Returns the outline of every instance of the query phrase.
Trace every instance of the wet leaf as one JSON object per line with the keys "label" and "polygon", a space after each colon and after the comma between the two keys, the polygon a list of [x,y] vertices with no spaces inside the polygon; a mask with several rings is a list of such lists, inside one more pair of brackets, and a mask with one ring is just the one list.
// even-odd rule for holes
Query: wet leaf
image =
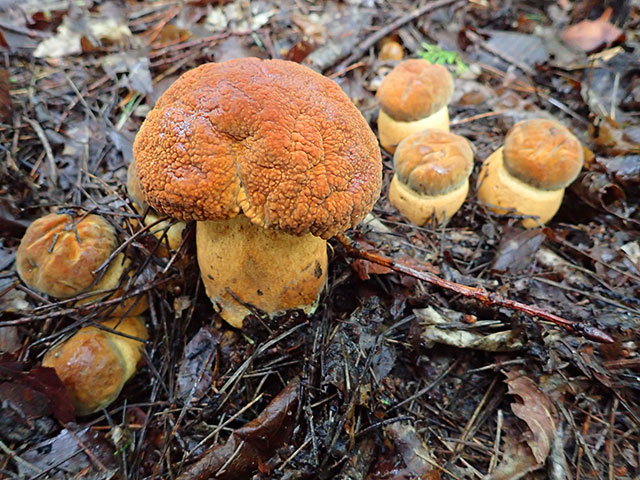
{"label": "wet leaf", "polygon": [[622,30],[609,22],[613,10],[609,6],[597,20],[584,20],[565,29],[560,38],[568,45],[577,50],[588,52],[592,51],[605,44],[611,43],[619,39],[623,34]]}
{"label": "wet leaf", "polygon": [[396,422],[385,427],[385,431],[391,438],[398,452],[402,458],[408,470],[413,474],[421,478],[433,471],[434,469],[433,465],[435,462],[429,448],[426,445],[412,425]]}
{"label": "wet leaf", "polygon": [[502,273],[516,273],[531,266],[534,256],[544,241],[545,237],[541,229],[531,229],[529,230],[513,230],[509,232],[503,233],[503,237],[497,251],[491,266],[491,270]]}
{"label": "wet leaf", "polygon": [[71,478],[90,478],[94,480],[107,480],[116,478],[119,463],[113,453],[113,446],[106,439],[103,433],[88,428],[76,430],[77,426],[70,424],[58,436],[40,444],[26,452],[21,456],[30,466],[21,463],[17,463],[21,473],[30,477],[34,476],[33,467],[41,471],[49,470],[46,478],[57,480],[65,480]]}
{"label": "wet leaf", "polygon": [[226,443],[214,447],[206,452],[199,460],[180,476],[178,480],[203,480],[213,478],[224,480],[233,480],[241,478],[250,478],[252,472],[273,455],[277,449],[289,442],[296,420],[296,414],[299,400],[300,384],[298,379],[294,379],[286,388],[279,393],[255,419],[244,426],[232,432]]}
{"label": "wet leaf", "polygon": [[220,333],[208,327],[202,327],[189,342],[186,347],[180,365],[177,381],[178,390],[177,395],[181,400],[186,401],[189,399],[194,403],[201,399],[206,393],[212,383],[213,377],[213,366],[215,362],[217,348],[220,337]]}

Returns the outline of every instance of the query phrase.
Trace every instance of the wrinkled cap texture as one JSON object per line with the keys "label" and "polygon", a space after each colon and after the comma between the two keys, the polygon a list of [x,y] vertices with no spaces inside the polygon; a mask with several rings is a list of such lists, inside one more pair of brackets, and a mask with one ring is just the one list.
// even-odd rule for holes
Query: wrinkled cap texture
{"label": "wrinkled cap texture", "polygon": [[421,59],[409,59],[400,63],[382,80],[376,95],[382,109],[394,120],[406,122],[416,121],[429,116],[447,105],[453,94],[454,85],[452,76],[444,66],[433,64]]}
{"label": "wrinkled cap texture", "polygon": [[449,192],[457,188],[467,180],[473,167],[473,152],[467,140],[463,137],[436,129],[433,129],[415,133],[407,137],[399,144],[394,156],[394,163],[396,174],[399,180],[418,193],[426,195],[441,195]]}
{"label": "wrinkled cap texture", "polygon": [[535,119],[516,123],[506,135],[504,149],[504,164],[509,173],[520,180],[534,187],[547,190],[554,190],[566,187],[577,177],[584,163],[583,150],[579,141],[568,129],[555,121],[544,119]]}
{"label": "wrinkled cap texture", "polygon": [[29,287],[56,298],[67,298],[80,294],[92,287],[97,276],[93,274],[109,257],[118,246],[115,230],[104,218],[93,214],[78,218],[65,214],[52,213],[36,220],[27,229],[19,246],[16,257],[16,265],[19,276]]}
{"label": "wrinkled cap texture", "polygon": [[160,212],[182,220],[219,220],[231,218],[242,211],[254,223],[296,235],[308,233],[325,238],[351,227],[361,220],[378,198],[381,185],[381,157],[376,138],[363,117],[336,83],[305,67],[289,61],[246,58],[203,65],[182,75],[162,96],[147,117],[135,139],[134,154],[139,180],[149,204]]}

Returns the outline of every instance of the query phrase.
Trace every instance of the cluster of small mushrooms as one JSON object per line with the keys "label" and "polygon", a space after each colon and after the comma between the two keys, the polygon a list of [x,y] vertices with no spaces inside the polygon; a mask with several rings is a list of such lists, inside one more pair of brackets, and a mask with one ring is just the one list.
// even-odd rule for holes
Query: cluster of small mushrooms
{"label": "cluster of small mushrooms", "polygon": [[[134,143],[134,161],[128,169],[127,192],[144,225],[165,244],[164,256],[181,246],[185,222],[196,220],[197,257],[203,282],[216,311],[228,324],[239,328],[250,313],[261,312],[271,317],[296,308],[311,314],[316,308],[328,275],[327,239],[359,223],[379,198],[382,180],[382,163],[378,141],[362,115],[336,83],[304,66],[289,61],[246,58],[203,65],[184,74],[162,95],[141,126]],[[389,190],[390,201],[413,223],[444,222],[451,218],[467,197],[474,153],[467,139],[450,133],[447,105],[453,93],[453,81],[446,68],[417,59],[400,62],[383,80],[377,94],[381,106],[378,121],[380,144],[394,155],[395,172]],[[128,261],[113,226],[101,216],[52,213],[30,224],[17,252],[17,271],[24,283],[39,293],[84,304],[122,296],[131,274]],[[505,145],[484,161],[478,182],[477,197],[496,212],[514,211],[528,217],[522,223],[528,228],[548,221],[558,209],[564,189],[577,175],[583,163],[580,144],[565,127],[545,119],[518,123],[506,136]],[[89,414],[109,405],[135,372],[147,334],[142,315],[148,306],[145,295],[115,301],[105,321],[82,329],[44,354],[43,365],[53,367],[70,391],[78,414]]]}
{"label": "cluster of small mushrooms", "polygon": [[[377,92],[380,108],[378,127],[380,143],[384,149],[393,154],[394,173],[389,190],[389,201],[414,224],[423,225],[429,222],[445,223],[456,213],[467,197],[474,156],[470,143],[465,138],[449,132],[449,117],[447,107],[453,93],[453,79],[445,67],[431,64],[425,60],[413,59],[401,62],[383,79]],[[567,128],[552,120],[533,119],[516,123],[507,134],[503,146],[486,159],[481,168],[477,184],[477,198],[494,213],[515,213],[524,217],[521,223],[526,229],[542,225],[551,219],[559,209],[566,187],[576,179],[584,163],[582,145]]]}

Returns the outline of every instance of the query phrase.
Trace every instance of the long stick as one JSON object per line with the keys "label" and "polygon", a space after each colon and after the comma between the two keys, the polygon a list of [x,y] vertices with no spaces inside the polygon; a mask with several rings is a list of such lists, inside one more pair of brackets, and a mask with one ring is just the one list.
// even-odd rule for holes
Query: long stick
{"label": "long stick", "polygon": [[599,343],[614,343],[613,337],[595,327],[582,322],[568,320],[554,314],[546,312],[540,308],[502,297],[483,288],[471,287],[445,280],[429,272],[419,271],[392,259],[360,248],[343,234],[339,234],[335,237],[342,243],[350,256],[360,258],[429,283],[436,286],[453,291],[464,296],[473,298],[487,305],[495,305],[526,313],[532,316],[550,321],[564,328],[568,331]]}

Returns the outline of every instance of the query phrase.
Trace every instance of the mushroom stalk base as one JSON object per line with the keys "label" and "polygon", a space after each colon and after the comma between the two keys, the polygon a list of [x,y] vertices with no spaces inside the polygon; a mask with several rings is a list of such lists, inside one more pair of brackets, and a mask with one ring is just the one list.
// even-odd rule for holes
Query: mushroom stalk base
{"label": "mushroom stalk base", "polygon": [[437,129],[450,132],[448,109],[446,105],[426,118],[415,121],[407,122],[395,120],[385,113],[381,107],[378,119],[378,133],[381,146],[390,153],[394,153],[398,144],[405,138],[413,133],[429,129]]}
{"label": "mushroom stalk base", "polygon": [[413,223],[419,226],[425,225],[434,217],[439,224],[448,221],[458,210],[464,202],[468,192],[469,184],[468,180],[454,190],[450,192],[440,195],[424,195],[417,192],[412,189],[400,180],[397,175],[394,175],[389,190],[389,198],[391,203],[406,217]]}
{"label": "mushroom stalk base", "polygon": [[325,284],[328,264],[326,241],[313,235],[293,236],[279,230],[263,228],[255,225],[245,216],[241,214],[230,220],[198,222],[196,228],[196,240],[199,266],[207,294],[223,319],[236,328],[241,328],[243,319],[252,313],[248,305],[255,307],[272,317],[292,309],[301,309],[309,314],[317,308],[318,298]]}
{"label": "mushroom stalk base", "polygon": [[553,217],[561,205],[564,193],[564,188],[556,190],[543,190],[535,188],[512,176],[506,169],[504,165],[503,148],[500,148],[486,159],[482,166],[478,179],[478,199],[489,206],[492,211],[499,214],[506,214],[510,212],[535,217],[524,219],[521,224],[526,228],[534,228],[544,224]]}

